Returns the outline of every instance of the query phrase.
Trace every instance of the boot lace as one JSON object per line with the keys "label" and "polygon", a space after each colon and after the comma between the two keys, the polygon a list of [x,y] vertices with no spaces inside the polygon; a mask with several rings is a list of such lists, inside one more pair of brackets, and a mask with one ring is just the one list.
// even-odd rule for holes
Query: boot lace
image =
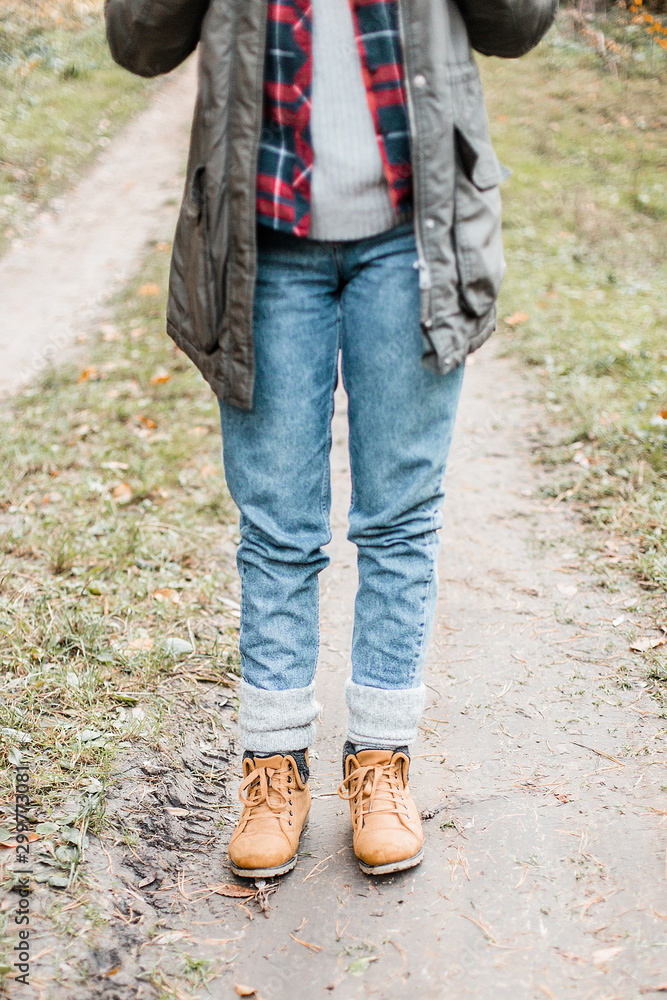
{"label": "boot lace", "polygon": [[354,770],[343,780],[338,789],[338,796],[345,801],[354,800],[355,812],[355,820],[363,825],[365,816],[369,813],[397,815],[404,826],[408,827],[409,810],[404,795],[404,787],[398,757],[384,764],[363,765]]}
{"label": "boot lace", "polygon": [[239,789],[239,799],[247,812],[246,816],[249,820],[259,808],[265,805],[273,812],[277,814],[283,812],[287,807],[292,805],[292,787],[292,778],[290,765],[288,764],[280,768],[260,766],[252,770],[243,780]]}

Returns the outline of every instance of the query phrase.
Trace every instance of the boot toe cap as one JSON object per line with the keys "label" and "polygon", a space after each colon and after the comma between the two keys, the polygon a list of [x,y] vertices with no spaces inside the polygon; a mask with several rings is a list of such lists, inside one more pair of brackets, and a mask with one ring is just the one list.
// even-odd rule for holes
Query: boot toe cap
{"label": "boot toe cap", "polygon": [[405,831],[393,832],[390,837],[378,838],[376,834],[366,837],[362,831],[358,837],[355,845],[355,853],[358,859],[370,866],[379,866],[396,863],[415,857],[423,847],[423,838],[405,829]]}
{"label": "boot toe cap", "polygon": [[236,867],[244,869],[270,868],[282,866],[294,856],[294,850],[285,838],[269,837],[256,837],[248,835],[235,842],[231,842],[228,849],[229,858]]}

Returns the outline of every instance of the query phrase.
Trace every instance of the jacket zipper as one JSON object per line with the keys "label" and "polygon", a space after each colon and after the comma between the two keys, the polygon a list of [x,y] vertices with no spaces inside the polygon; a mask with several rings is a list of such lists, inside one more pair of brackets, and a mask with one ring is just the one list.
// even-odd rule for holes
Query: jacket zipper
{"label": "jacket zipper", "polygon": [[[416,121],[412,88],[412,78],[410,68],[408,64],[409,59],[403,12],[403,5],[406,0],[397,0],[399,32],[403,54],[405,82],[410,130],[411,148],[413,152],[413,191],[416,245],[417,244],[420,290],[427,291],[431,289],[431,282],[430,269],[424,253],[421,229],[419,179],[416,160],[414,153],[416,146]],[[426,320],[430,323],[430,314]]]}

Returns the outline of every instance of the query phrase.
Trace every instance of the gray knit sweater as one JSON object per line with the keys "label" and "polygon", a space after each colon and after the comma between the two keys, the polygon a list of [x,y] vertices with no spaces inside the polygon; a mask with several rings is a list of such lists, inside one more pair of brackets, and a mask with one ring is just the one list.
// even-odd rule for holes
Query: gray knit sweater
{"label": "gray knit sweater", "polygon": [[311,184],[311,221],[309,237],[321,240],[352,240],[374,235],[391,228],[396,221],[390,199],[372,117],[367,101],[349,0],[313,0],[313,65],[311,117],[310,122],[314,156]]}

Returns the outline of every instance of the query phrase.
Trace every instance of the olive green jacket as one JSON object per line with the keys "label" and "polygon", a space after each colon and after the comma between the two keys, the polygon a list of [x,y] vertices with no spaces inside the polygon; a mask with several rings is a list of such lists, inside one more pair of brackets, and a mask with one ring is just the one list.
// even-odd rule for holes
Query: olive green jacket
{"label": "olive green jacket", "polygon": [[[107,35],[114,60],[134,73],[150,77],[173,70],[199,45],[199,78],[184,196],[174,241],[167,314],[167,332],[194,362],[219,398],[245,409],[252,409],[254,376],[253,301],[256,270],[255,186],[257,153],[262,117],[263,74],[268,0],[105,0]],[[556,0],[398,0],[405,64],[412,146],[415,222],[419,258],[424,365],[442,374],[457,366],[489,337],[495,326],[495,303],[505,268],[501,242],[499,184],[504,175],[490,143],[482,89],[472,47],[485,54],[512,58],[524,54],[538,42],[555,18]]]}

